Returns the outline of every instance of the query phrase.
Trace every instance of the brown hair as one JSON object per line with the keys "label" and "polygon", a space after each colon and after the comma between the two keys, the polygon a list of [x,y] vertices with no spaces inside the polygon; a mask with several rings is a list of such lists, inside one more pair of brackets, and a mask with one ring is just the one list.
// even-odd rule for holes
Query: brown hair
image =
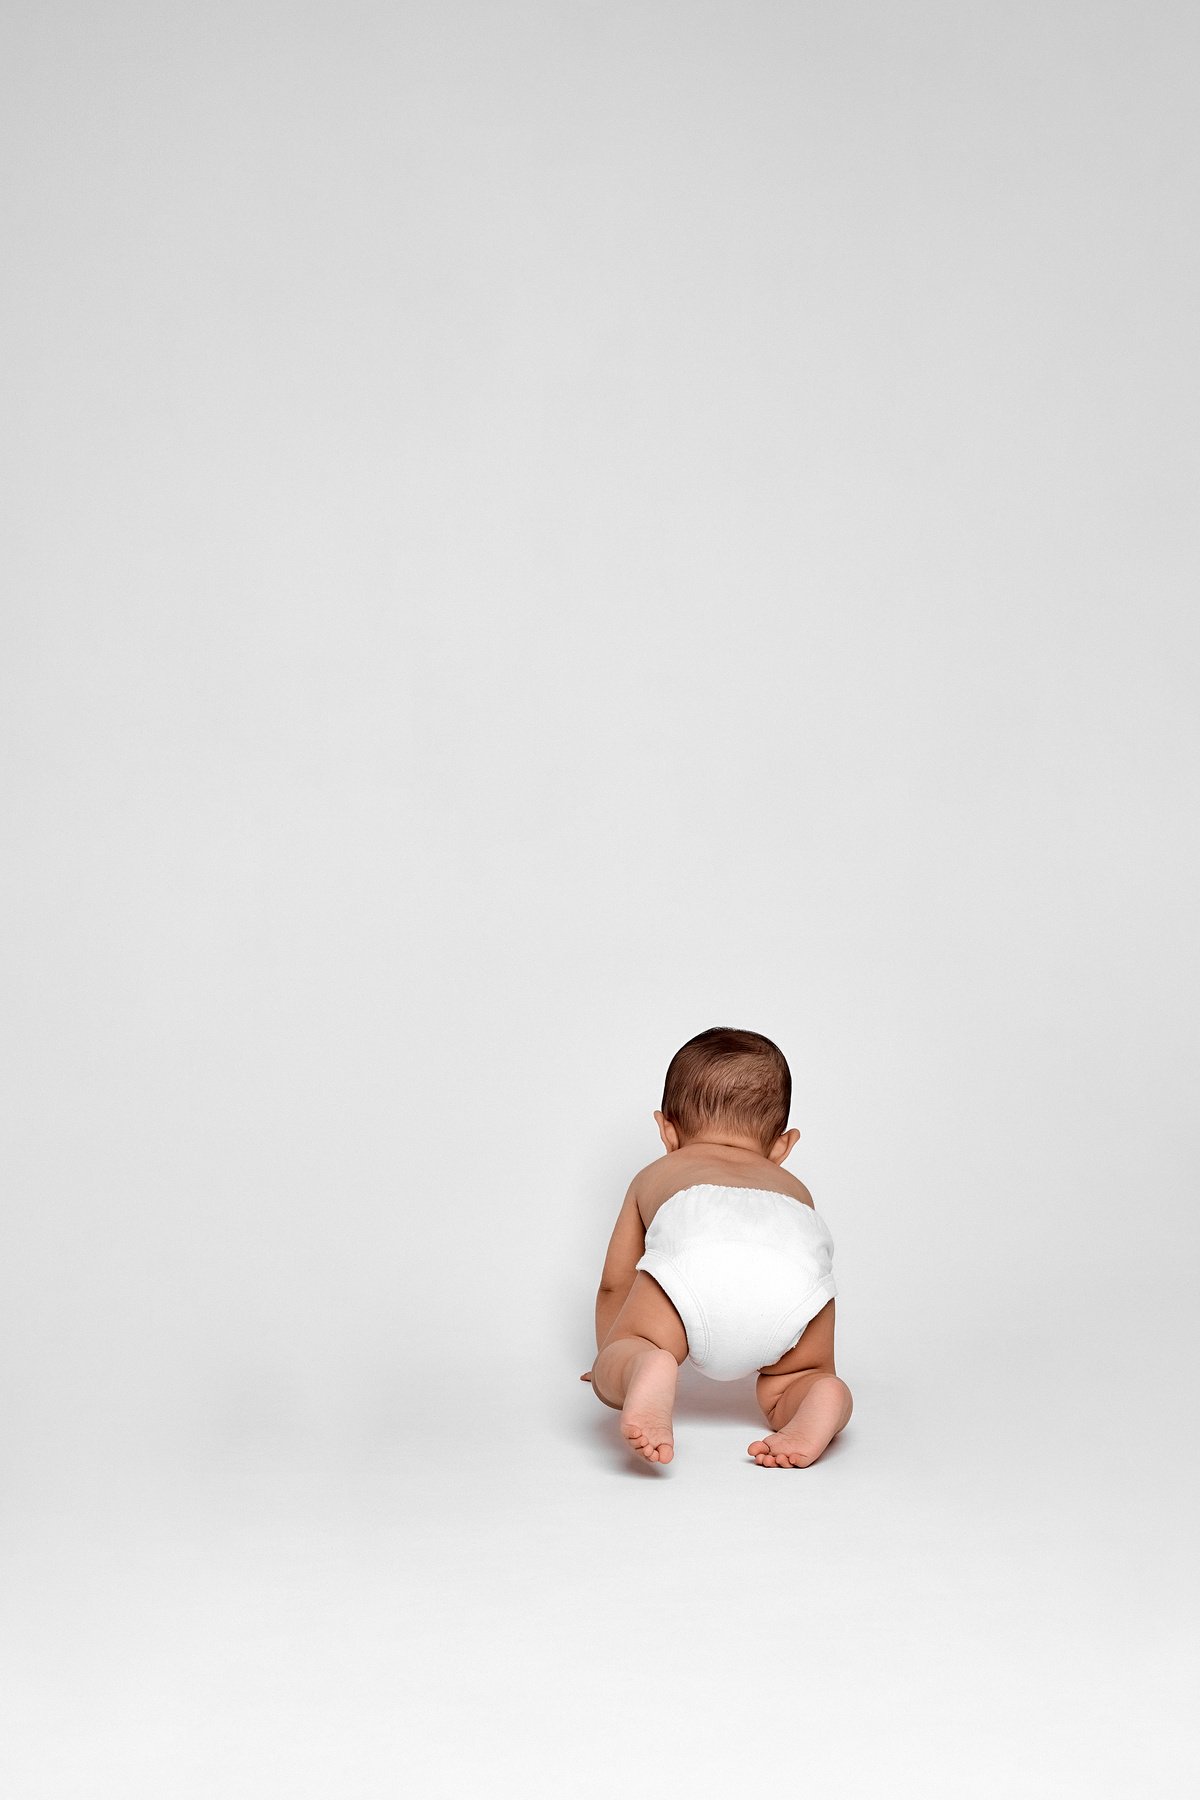
{"label": "brown hair", "polygon": [[791,1075],[783,1054],[771,1040],[752,1031],[715,1027],[704,1031],[681,1047],[672,1059],[667,1072],[661,1110],[684,1138],[691,1139],[707,1126],[722,1125],[744,1135],[753,1135],[767,1150],[787,1127],[791,1098]]}

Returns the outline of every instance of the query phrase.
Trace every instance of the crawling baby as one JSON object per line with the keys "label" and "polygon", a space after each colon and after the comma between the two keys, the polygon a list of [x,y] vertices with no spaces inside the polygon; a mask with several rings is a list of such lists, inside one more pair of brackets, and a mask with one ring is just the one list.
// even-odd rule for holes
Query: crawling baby
{"label": "crawling baby", "polygon": [[771,1431],[747,1447],[759,1467],[805,1467],[814,1462],[851,1417],[851,1392],[835,1372],[833,1242],[804,1185],[781,1167],[801,1134],[788,1126],[792,1083],[787,1062],[775,1043],[755,1032],[713,1027],[686,1043],[669,1063],[661,1109],[654,1114],[666,1153],[634,1176],[609,1242],[596,1304],[597,1355],[588,1379],[604,1404],[621,1410],[620,1430],[634,1452],[654,1464],[673,1458],[672,1416],[678,1368],[687,1357],[712,1380],[733,1380],[757,1370],[756,1396]]}

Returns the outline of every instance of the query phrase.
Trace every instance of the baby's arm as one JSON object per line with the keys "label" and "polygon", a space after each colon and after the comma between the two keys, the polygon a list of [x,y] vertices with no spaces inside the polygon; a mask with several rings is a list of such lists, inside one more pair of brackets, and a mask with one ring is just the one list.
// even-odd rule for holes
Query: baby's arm
{"label": "baby's arm", "polygon": [[[627,1191],[611,1236],[596,1297],[595,1318],[597,1349],[601,1346],[628,1296],[637,1272],[636,1265],[645,1248],[645,1231],[637,1201],[635,1181]],[[590,1372],[580,1378],[590,1380]]]}
{"label": "baby's arm", "polygon": [[627,1297],[637,1274],[636,1265],[645,1250],[645,1231],[636,1197],[636,1183],[630,1183],[612,1232],[600,1280],[596,1303],[597,1348],[601,1346]]}

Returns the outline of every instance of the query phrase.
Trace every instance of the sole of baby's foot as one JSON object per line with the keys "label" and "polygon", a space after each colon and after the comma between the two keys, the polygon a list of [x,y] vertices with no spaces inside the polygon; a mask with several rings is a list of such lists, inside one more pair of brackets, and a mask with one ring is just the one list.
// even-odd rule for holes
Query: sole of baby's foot
{"label": "sole of baby's foot", "polygon": [[678,1374],[678,1364],[670,1352],[656,1348],[645,1352],[634,1362],[621,1414],[620,1429],[631,1450],[649,1462],[668,1463],[673,1457],[672,1413]]}

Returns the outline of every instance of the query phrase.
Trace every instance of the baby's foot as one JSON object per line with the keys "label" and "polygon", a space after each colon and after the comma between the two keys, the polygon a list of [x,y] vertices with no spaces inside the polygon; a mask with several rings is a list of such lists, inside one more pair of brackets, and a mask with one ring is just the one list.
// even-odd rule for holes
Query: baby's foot
{"label": "baby's foot", "polygon": [[650,1462],[667,1463],[673,1458],[672,1412],[678,1373],[675,1357],[666,1350],[655,1348],[643,1352],[634,1363],[621,1415],[620,1429],[631,1448]]}
{"label": "baby's foot", "polygon": [[760,1467],[805,1467],[817,1459],[810,1441],[790,1432],[790,1428],[786,1426],[782,1429],[748,1445],[748,1452]]}
{"label": "baby's foot", "polygon": [[748,1445],[748,1452],[761,1467],[806,1467],[815,1462],[849,1418],[852,1404],[848,1390],[838,1378],[822,1376],[813,1383],[793,1418],[776,1431]]}

